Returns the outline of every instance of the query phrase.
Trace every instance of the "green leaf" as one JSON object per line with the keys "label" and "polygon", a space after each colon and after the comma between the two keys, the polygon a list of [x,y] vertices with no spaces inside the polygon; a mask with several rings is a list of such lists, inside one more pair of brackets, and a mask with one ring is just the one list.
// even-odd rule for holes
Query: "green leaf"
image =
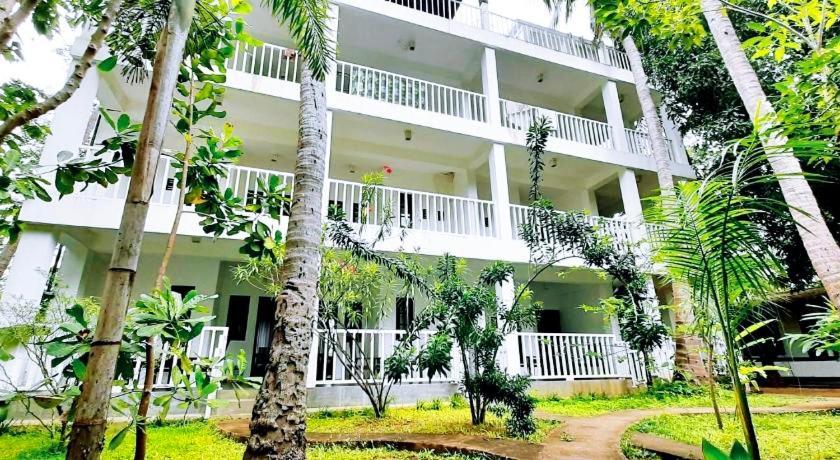
{"label": "green leaf", "polygon": [[99,71],[105,72],[109,72],[114,69],[117,63],[117,56],[112,55],[99,63],[97,67]]}

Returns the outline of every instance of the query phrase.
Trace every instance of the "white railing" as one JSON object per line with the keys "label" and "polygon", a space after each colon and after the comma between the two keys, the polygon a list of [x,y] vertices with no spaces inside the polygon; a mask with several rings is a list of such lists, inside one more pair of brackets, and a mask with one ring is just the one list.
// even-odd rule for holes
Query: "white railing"
{"label": "white railing", "polygon": [[612,47],[600,46],[589,40],[556,30],[482,10],[474,5],[465,4],[462,0],[385,0],[393,3],[479,29],[483,29],[545,48],[627,70],[631,69],[626,54]]}
{"label": "white railing", "polygon": [[481,28],[481,10],[476,6],[463,3],[461,0],[385,0],[389,2],[456,22],[475,28]]}
{"label": "white railing", "polygon": [[229,70],[239,71],[255,75],[281,80],[300,83],[302,69],[302,62],[296,50],[265,43],[261,46],[243,45],[237,42],[233,58],[228,59],[226,66]]}
{"label": "white railing", "polygon": [[628,371],[621,366],[620,357],[626,355],[626,347],[610,334],[543,333],[533,333],[519,332],[518,339],[521,372],[533,379],[584,378],[606,378],[629,377]]}
{"label": "white railing", "polygon": [[[365,188],[364,184],[338,180],[329,180],[328,203],[343,210],[347,221],[355,224],[390,225],[396,229],[400,228],[484,237],[495,237],[495,209],[492,202],[482,200],[380,186]],[[370,197],[362,197],[366,193],[370,193]]]}
{"label": "white railing", "polygon": [[[278,176],[282,184],[288,188],[290,194],[293,183],[293,175],[288,173],[232,165],[223,167],[227,173],[227,177],[219,179],[221,189],[231,188],[235,196],[247,203],[259,195],[258,180],[268,181],[271,176]],[[151,203],[169,205],[177,205],[179,190],[176,175],[179,170],[170,156],[162,156],[158,164]],[[80,196],[112,199],[125,199],[130,179],[130,176],[120,176],[117,183],[104,187],[93,184],[88,186],[84,191],[80,192]],[[87,159],[99,148],[88,146],[80,148],[80,155]]]}
{"label": "white railing", "polygon": [[[647,132],[639,130],[627,129],[625,127],[625,135],[630,153],[650,157],[652,154],[651,145],[649,136]],[[668,156],[671,161],[676,161],[672,142],[666,137],[665,141],[668,149]]]}
{"label": "white railing", "polygon": [[[186,355],[193,359],[208,359],[218,368],[219,362],[225,355],[227,345],[228,327],[205,326],[199,335],[188,343],[185,351]],[[172,386],[172,369],[178,364],[178,357],[168,354],[169,344],[160,347],[159,339],[156,343],[156,358],[155,387],[165,387]],[[135,361],[134,377],[137,382],[143,382],[146,371],[144,365],[144,360],[138,357]],[[158,359],[162,356],[168,356],[165,360]],[[214,372],[219,369],[215,368],[209,371]]]}
{"label": "white railing", "polygon": [[612,137],[612,130],[609,124],[577,116],[554,111],[507,100],[501,99],[500,104],[501,123],[503,127],[526,132],[538,118],[543,116],[549,119],[553,128],[551,135],[561,139],[609,149],[613,148]]}
{"label": "white railing", "polygon": [[[310,359],[310,366],[314,366],[315,383],[319,385],[332,384],[356,384],[353,375],[373,380],[382,379],[385,360],[392,355],[395,349],[406,334],[405,330],[353,329],[335,329],[329,332],[323,329],[318,329],[317,334],[313,336],[313,355],[315,359]],[[428,377],[422,374],[416,369],[412,369],[402,382],[429,382]],[[460,377],[455,365],[447,376],[437,375],[430,381],[435,382],[451,381]],[[434,333],[434,331],[422,331],[413,346],[422,347]]]}
{"label": "white railing", "polygon": [[480,122],[487,122],[486,101],[485,96],[481,94],[410,77],[359,65],[343,62],[337,62],[336,90],[343,93],[374,100]]}
{"label": "white railing", "polygon": [[[615,245],[630,245],[634,242],[633,224],[632,222],[620,219],[602,217],[598,216],[584,215],[583,218],[591,225],[595,227],[604,235],[608,236]],[[515,239],[521,239],[520,232],[520,227],[529,221],[529,213],[530,207],[522,205],[510,205],[512,233]],[[559,213],[564,211],[555,211]]]}

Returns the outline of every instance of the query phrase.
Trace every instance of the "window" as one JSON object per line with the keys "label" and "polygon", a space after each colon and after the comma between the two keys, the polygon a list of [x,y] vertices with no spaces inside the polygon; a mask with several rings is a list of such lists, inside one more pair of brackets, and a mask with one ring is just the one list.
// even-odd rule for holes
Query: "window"
{"label": "window", "polygon": [[226,324],[228,331],[228,342],[233,341],[244,341],[246,338],[247,324],[249,314],[250,300],[250,296],[235,295],[231,295],[229,300]]}
{"label": "window", "polygon": [[404,297],[396,298],[396,330],[407,330],[411,325],[414,319],[414,299]]}

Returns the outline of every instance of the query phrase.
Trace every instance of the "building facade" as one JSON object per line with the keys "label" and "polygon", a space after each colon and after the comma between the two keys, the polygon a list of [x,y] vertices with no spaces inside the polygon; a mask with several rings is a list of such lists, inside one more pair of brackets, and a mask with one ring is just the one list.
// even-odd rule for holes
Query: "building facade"
{"label": "building facade", "polygon": [[[488,261],[505,260],[517,266],[516,282],[527,279],[529,254],[517,231],[526,214],[529,181],[525,134],[535,117],[548,116],[554,128],[549,140],[543,192],[561,210],[582,210],[620,245],[641,240],[643,198],[657,192],[656,173],[626,55],[609,46],[493,13],[486,3],[446,0],[336,0],[332,8],[339,58],[327,77],[328,129],[328,166],[324,205],[342,207],[351,223],[360,223],[361,174],[386,167],[392,171],[383,188],[397,232],[377,246],[381,251],[411,251],[430,261],[446,252],[465,259],[476,271]],[[534,330],[517,333],[505,344],[504,365],[508,371],[532,376],[537,387],[558,388],[582,381],[611,387],[641,379],[640,357],[622,344],[615,325],[578,307],[611,295],[612,283],[572,259],[543,274],[534,285],[534,296],[546,305]],[[246,18],[263,47],[239,47],[227,67],[226,119],[242,139],[246,153],[223,182],[245,201],[255,193],[257,179],[276,175],[293,188],[301,60],[286,32],[263,9],[257,8]],[[128,184],[127,176],[108,188],[94,186],[52,202],[28,201],[20,214],[27,225],[6,281],[3,302],[39,302],[53,268],[69,296],[100,296]],[[213,324],[193,345],[193,353],[217,356],[246,350],[251,374],[259,377],[266,363],[274,301],[252,286],[235,283],[231,271],[241,260],[238,239],[203,234],[196,215],[188,209],[180,224],[178,241],[169,271],[173,286],[219,294],[212,308]],[[62,151],[81,156],[111,132],[90,118],[100,107],[128,113],[141,120],[149,84],[127,84],[118,73],[89,72],[78,92],[55,112],[51,135],[46,143],[41,164],[55,164]],[[170,161],[163,157],[159,166],[133,295],[150,291],[172,221],[178,194]],[[314,405],[352,405],[360,400],[342,364],[320,339],[313,347],[308,380]],[[394,298],[391,313],[378,324],[363,324],[353,335],[377,361],[383,358],[413,314],[424,307],[423,299]],[[396,401],[433,397],[453,391],[454,375],[429,383],[419,377],[406,381],[395,394]],[[680,137],[671,123],[665,121],[673,172],[677,178],[693,178]],[[163,147],[179,150],[181,141],[172,129]],[[23,381],[29,371],[18,361],[9,371]],[[513,297],[513,283],[502,290],[501,298]],[[673,351],[663,350],[663,362]]]}

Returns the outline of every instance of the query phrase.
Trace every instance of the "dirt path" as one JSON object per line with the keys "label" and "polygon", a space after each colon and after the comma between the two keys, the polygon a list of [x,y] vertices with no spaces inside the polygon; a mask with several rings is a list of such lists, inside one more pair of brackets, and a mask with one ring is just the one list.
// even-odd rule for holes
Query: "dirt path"
{"label": "dirt path", "polygon": [[[414,451],[429,450],[463,453],[487,453],[499,458],[528,460],[547,459],[624,459],[620,446],[620,441],[624,433],[630,425],[645,418],[663,414],[702,414],[711,413],[711,408],[662,408],[652,409],[618,411],[598,416],[586,417],[568,417],[537,411],[537,418],[562,421],[563,425],[549,434],[542,445],[534,444],[523,441],[494,439],[481,436],[463,435],[401,434],[333,434],[307,433],[307,439],[314,444],[339,444],[365,446],[391,445],[395,447]],[[840,398],[830,398],[786,406],[753,409],[753,413],[776,413],[818,411],[840,408]],[[245,440],[249,434],[248,419],[233,419],[218,422],[219,429],[235,439]]]}

